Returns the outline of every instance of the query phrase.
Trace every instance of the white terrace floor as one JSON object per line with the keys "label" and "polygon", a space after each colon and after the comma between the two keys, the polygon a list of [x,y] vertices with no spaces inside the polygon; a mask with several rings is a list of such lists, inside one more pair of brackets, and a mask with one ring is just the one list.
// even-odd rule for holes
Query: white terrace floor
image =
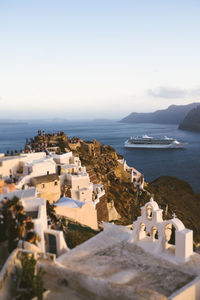
{"label": "white terrace floor", "polygon": [[[146,252],[139,246],[135,244],[131,244],[127,242],[130,237],[131,231],[126,228],[121,226],[109,225],[107,229],[93,238],[58,258],[58,265],[53,269],[47,269],[47,275],[45,275],[45,280],[49,281],[49,287],[52,287],[52,295],[59,300],[66,299],[61,297],[63,297],[75,290],[73,299],[154,299],[165,299],[177,290],[184,286],[200,273],[200,260],[199,255],[195,254],[190,262],[182,265],[175,264],[161,257],[157,257],[152,254]],[[53,273],[59,283],[63,281],[68,283],[65,289],[62,285],[63,293],[58,284],[53,286]],[[49,293],[48,300],[53,299]]]}

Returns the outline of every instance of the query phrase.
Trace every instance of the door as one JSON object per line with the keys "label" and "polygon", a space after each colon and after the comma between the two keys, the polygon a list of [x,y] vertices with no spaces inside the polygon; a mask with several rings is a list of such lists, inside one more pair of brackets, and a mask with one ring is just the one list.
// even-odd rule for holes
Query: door
{"label": "door", "polygon": [[45,234],[45,240],[46,248],[46,252],[54,254],[56,254],[57,257],[57,249],[56,236],[52,234],[46,233]]}

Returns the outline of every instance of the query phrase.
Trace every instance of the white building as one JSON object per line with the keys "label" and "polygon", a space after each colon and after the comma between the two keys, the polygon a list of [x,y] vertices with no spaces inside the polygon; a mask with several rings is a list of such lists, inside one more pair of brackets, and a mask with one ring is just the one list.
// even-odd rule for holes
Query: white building
{"label": "white building", "polygon": [[0,158],[0,174],[2,177],[3,178],[7,178],[11,176],[16,176],[18,172],[20,173],[21,168],[20,167],[20,162],[24,162],[28,161],[31,162],[35,160],[41,159],[46,157],[46,154],[43,152],[32,152],[34,153],[20,154],[22,155],[12,156],[7,156],[1,155]]}
{"label": "white building", "polygon": [[125,171],[130,174],[130,182],[134,183],[134,186],[139,188],[141,191],[144,187],[144,177],[139,171],[132,167],[128,166],[125,159],[122,159],[118,160],[118,161],[122,167],[124,171]]}
{"label": "white building", "polygon": [[5,197],[8,198],[10,200],[14,199],[13,198],[13,197],[17,197],[18,199],[22,201],[35,198],[36,196],[37,198],[37,191],[35,187],[31,187],[33,188],[29,188],[22,190],[14,190],[14,191],[1,194],[0,195],[0,203]]}
{"label": "white building", "polygon": [[88,173],[81,173],[81,172],[77,174],[66,174],[66,180],[67,184],[70,188],[71,193],[71,197],[76,200],[85,201],[92,201],[93,185],[90,181]]}
{"label": "white building", "polygon": [[93,184],[93,197],[94,195],[93,201],[96,208],[96,204],[98,204],[100,200],[100,198],[104,196],[105,194],[104,186],[101,184]]}
{"label": "white building", "polygon": [[55,205],[55,210],[58,215],[66,217],[71,220],[79,223],[83,225],[88,226],[94,229],[94,230],[98,230],[97,213],[97,212],[92,202],[83,201],[75,200],[71,198],[66,197],[62,197]]}
{"label": "white building", "polygon": [[17,178],[18,176],[18,181],[16,186],[19,190],[21,188],[30,182],[31,178],[47,175],[56,174],[56,164],[52,158],[47,157],[43,157],[43,158],[31,161],[28,160],[19,162],[19,167],[18,172],[15,174]]}
{"label": "white building", "polygon": [[55,161],[58,164],[62,165],[69,164],[73,164],[78,165],[80,161],[79,157],[74,157],[72,153],[73,152],[67,152],[69,153],[60,154],[62,155],[53,154],[52,157]]}
{"label": "white building", "polygon": [[99,184],[94,185],[94,184],[90,182],[89,174],[86,171],[86,167],[82,166],[79,157],[74,157],[72,153],[73,152],[69,152],[61,155],[51,155],[59,167],[61,176],[61,184],[66,184],[70,190],[71,196],[74,200],[93,202],[94,206],[98,203],[100,198],[105,194],[105,189],[104,191],[103,185]]}
{"label": "white building", "polygon": [[6,157],[4,156],[0,157],[0,174],[3,179],[11,178],[15,178],[18,182],[18,188],[20,188],[25,184],[29,182],[30,178],[37,176],[40,176],[48,174],[55,174],[56,172],[56,165],[53,159],[45,156],[47,155],[43,152],[34,152],[32,153],[22,154],[18,156],[12,156]]}
{"label": "white building", "polygon": [[15,196],[19,198],[19,202],[23,205],[25,213],[32,218],[34,224],[34,228],[36,232],[37,232],[41,239],[40,244],[42,252],[47,253],[52,253],[58,256],[66,252],[68,248],[64,239],[63,232],[56,230],[48,229],[47,221],[46,206],[46,200],[38,197],[37,189],[35,187],[29,188],[22,190],[16,190],[12,192],[8,193],[0,194],[0,202],[6,197],[11,201]]}
{"label": "white building", "polygon": [[8,178],[17,172],[17,171],[19,167],[19,162],[20,162],[22,158],[19,156],[13,156],[9,157],[0,157],[0,174],[2,178]]}
{"label": "white building", "polygon": [[46,175],[55,174],[56,172],[56,165],[52,158],[51,158],[46,157],[41,159],[32,161],[33,162],[25,161],[27,162],[22,162],[23,171],[23,175],[21,176],[30,175],[33,177],[41,176]]}
{"label": "white building", "polygon": [[68,250],[68,248],[64,239],[63,232],[58,230],[56,230],[48,229],[47,221],[46,206],[46,200],[38,197],[33,198],[25,199],[21,201],[25,211],[27,215],[32,217],[32,222],[33,220],[35,230],[39,235],[41,239],[40,244],[42,252],[56,254],[56,256],[59,256],[64,253]]}
{"label": "white building", "polygon": [[54,154],[50,156],[53,158],[57,165],[60,173],[62,174],[75,173],[82,172],[86,172],[86,168],[81,166],[81,162],[79,158],[80,157],[77,157],[73,156],[72,152],[68,152],[60,155]]}

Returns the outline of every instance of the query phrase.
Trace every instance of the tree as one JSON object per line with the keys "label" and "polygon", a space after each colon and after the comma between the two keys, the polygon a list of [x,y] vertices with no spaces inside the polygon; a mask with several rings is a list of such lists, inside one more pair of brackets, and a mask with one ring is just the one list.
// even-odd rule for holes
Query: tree
{"label": "tree", "polygon": [[18,283],[19,281],[19,286],[17,290],[16,291],[16,298],[14,299],[21,300],[29,300],[36,296],[38,300],[42,300],[43,298],[43,290],[44,292],[42,277],[45,273],[40,269],[36,273],[36,265],[37,261],[34,258],[32,254],[30,257],[30,254],[27,254],[22,257],[21,263],[22,267],[21,271],[17,270],[16,271],[16,275]]}

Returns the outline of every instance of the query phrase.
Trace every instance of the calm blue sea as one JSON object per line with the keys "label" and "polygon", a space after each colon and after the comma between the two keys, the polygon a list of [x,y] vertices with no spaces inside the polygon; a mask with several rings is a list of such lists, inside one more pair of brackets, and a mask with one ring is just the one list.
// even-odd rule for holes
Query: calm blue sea
{"label": "calm blue sea", "polygon": [[[19,150],[23,148],[26,139],[36,135],[38,129],[44,129],[48,132],[55,132],[59,130],[64,131],[69,137],[78,136],[85,140],[91,140],[95,138],[102,143],[111,145],[115,148],[117,152],[123,155],[129,165],[134,167],[143,173],[147,181],[151,181],[162,175],[167,175],[174,176],[189,182],[195,191],[200,193],[200,134],[178,130],[176,125],[144,124],[125,124],[115,121],[71,121],[55,123],[45,122],[44,123],[37,121],[39,122],[30,122],[26,125],[0,125],[0,152],[4,152],[8,149]],[[152,149],[125,149],[123,146],[124,141],[131,136],[140,135],[145,134],[145,133],[151,136],[167,136],[176,138],[180,141],[189,142],[185,150],[166,150],[162,149],[158,150]]]}

